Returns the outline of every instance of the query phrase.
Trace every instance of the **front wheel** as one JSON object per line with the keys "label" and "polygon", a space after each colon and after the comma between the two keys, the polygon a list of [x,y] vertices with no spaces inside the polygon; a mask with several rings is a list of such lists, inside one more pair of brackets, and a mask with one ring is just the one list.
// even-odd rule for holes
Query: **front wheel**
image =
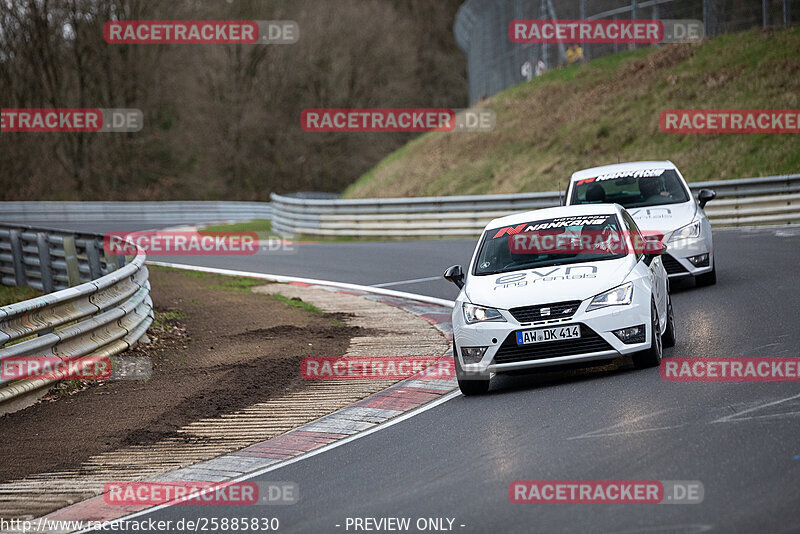
{"label": "front wheel", "polygon": [[662,347],[674,347],[676,342],[673,309],[671,299],[671,295],[668,294],[667,311],[667,324],[663,335],[662,336]]}
{"label": "front wheel", "polygon": [[453,346],[453,356],[455,363],[456,375],[459,388],[464,396],[468,396],[484,394],[488,391],[490,384],[490,377],[484,378],[467,372],[462,369],[460,363],[456,350],[455,340]]}
{"label": "front wheel", "polygon": [[651,301],[651,344],[650,348],[639,352],[633,355],[633,363],[636,368],[640,369],[658,366],[662,358],[663,351],[660,325],[656,308],[654,302]]}

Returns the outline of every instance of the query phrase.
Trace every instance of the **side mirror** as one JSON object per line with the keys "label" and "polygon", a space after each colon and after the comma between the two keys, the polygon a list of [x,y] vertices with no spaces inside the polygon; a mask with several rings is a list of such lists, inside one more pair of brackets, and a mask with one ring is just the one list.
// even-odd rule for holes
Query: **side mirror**
{"label": "side mirror", "polygon": [[667,246],[663,241],[659,240],[648,240],[645,248],[644,253],[647,256],[657,256],[665,254],[667,250]]}
{"label": "side mirror", "polygon": [[447,280],[455,284],[459,289],[464,287],[464,274],[461,265],[454,265],[446,269],[442,276]]}
{"label": "side mirror", "polygon": [[656,256],[662,255],[666,253],[667,247],[663,241],[659,240],[652,239],[648,239],[645,244],[644,252],[644,261],[648,266]]}
{"label": "side mirror", "polygon": [[698,199],[700,208],[703,209],[707,203],[715,198],[716,194],[714,190],[706,189],[701,189],[698,194]]}

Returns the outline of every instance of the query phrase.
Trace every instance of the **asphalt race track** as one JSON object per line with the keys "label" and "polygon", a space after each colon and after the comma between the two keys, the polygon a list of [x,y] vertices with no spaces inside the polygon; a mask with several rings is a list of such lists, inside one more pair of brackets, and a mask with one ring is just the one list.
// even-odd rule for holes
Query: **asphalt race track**
{"label": "asphalt race track", "polygon": [[[798,532],[800,525],[800,394],[795,383],[664,382],[656,369],[636,371],[623,362],[616,369],[499,377],[488,396],[467,398],[459,396],[394,426],[265,474],[254,480],[298,482],[301,502],[290,506],[223,507],[174,506],[139,517],[172,520],[206,517],[279,517],[281,532],[344,532],[347,517],[395,517],[455,519],[453,529],[460,532]],[[675,285],[673,292],[678,342],[665,356],[800,356],[798,268],[800,261],[800,229],[718,230],[715,235],[719,280],[716,286],[696,290],[691,283]],[[156,258],[167,261],[375,284],[438,276],[447,265],[468,261],[473,241],[418,241],[414,242],[300,245],[296,254],[275,256]],[[692,505],[511,504],[507,488],[513,480],[696,480],[704,483],[705,502]],[[395,289],[446,298],[455,296],[455,287],[432,281],[390,286]]]}
{"label": "asphalt race track", "polygon": [[[281,532],[346,532],[347,517],[400,517],[453,519],[454,532],[630,533],[715,532],[800,532],[800,393],[795,382],[664,382],[656,369],[636,371],[623,360],[609,369],[497,377],[488,396],[466,398],[461,395],[388,428],[259,476],[256,481],[297,481],[301,502],[290,506],[174,506],[141,515],[138,519],[171,520],[217,517],[278,517]],[[752,230],[717,230],[714,235],[719,281],[716,286],[697,289],[690,283],[672,284],[678,342],[664,356],[800,356],[800,266],[800,228],[773,228]],[[451,241],[363,242],[297,245],[297,252],[248,256],[150,257],[155,260],[375,285],[452,300],[458,291],[443,280],[400,282],[438,277],[449,264],[469,262],[474,240]],[[702,482],[705,492],[704,503],[691,505],[512,504],[508,497],[508,485],[516,480],[689,480]]]}

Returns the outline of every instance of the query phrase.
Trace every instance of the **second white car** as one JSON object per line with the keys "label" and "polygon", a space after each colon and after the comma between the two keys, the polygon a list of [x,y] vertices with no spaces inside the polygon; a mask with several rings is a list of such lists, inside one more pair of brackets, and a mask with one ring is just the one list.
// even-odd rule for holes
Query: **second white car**
{"label": "second white car", "polygon": [[643,231],[661,233],[671,250],[662,258],[670,278],[694,278],[698,287],[716,284],[716,268],[711,227],[703,209],[716,195],[714,191],[707,189],[700,189],[696,202],[687,183],[675,165],[669,161],[644,161],[610,165],[582,170],[572,175],[567,193],[566,204],[617,203],[626,208]]}

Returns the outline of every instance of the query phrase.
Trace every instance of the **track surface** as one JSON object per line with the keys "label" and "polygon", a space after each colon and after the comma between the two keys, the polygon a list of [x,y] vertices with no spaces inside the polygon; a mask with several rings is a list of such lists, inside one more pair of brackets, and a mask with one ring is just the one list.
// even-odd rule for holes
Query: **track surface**
{"label": "track surface", "polygon": [[[657,369],[635,371],[624,365],[618,370],[592,371],[569,377],[562,373],[497,378],[488,396],[467,398],[460,396],[394,426],[261,476],[254,480],[298,482],[302,502],[286,507],[232,507],[178,506],[155,511],[139,519],[170,519],[209,517],[279,517],[282,532],[344,532],[347,517],[411,517],[452,517],[457,532],[800,532],[800,389],[796,383],[682,383],[661,381]],[[717,230],[715,237],[719,284],[696,290],[691,283],[673,287],[678,343],[665,356],[800,356],[800,293],[797,276],[800,271],[800,231],[795,229]],[[399,243],[346,243],[300,246],[296,255],[152,259],[317,278],[371,285],[437,276],[450,264],[468,262],[475,241],[420,241]],[[612,480],[700,480],[705,486],[705,502],[697,505],[511,505],[507,495],[509,483],[519,479]],[[457,290],[444,282],[432,281],[389,286],[394,289],[453,299]]]}

